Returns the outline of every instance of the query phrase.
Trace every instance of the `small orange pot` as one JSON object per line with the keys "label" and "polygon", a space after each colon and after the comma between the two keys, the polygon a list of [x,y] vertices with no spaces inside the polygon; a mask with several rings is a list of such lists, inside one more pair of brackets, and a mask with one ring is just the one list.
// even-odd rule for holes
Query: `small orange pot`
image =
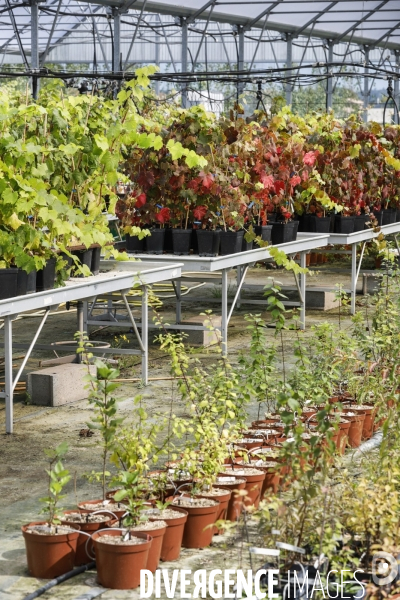
{"label": "small orange pot", "polygon": [[247,467],[243,467],[236,465],[226,466],[224,471],[218,475],[231,475],[235,476],[235,472],[238,472],[239,477],[246,479],[246,484],[245,488],[247,492],[247,496],[244,501],[245,506],[253,506],[258,509],[260,501],[263,482],[265,478],[265,474],[263,471],[255,469],[256,473],[246,473],[250,469]]}
{"label": "small orange pot", "polygon": [[235,476],[228,476],[226,473],[222,476],[218,477],[216,484],[219,488],[231,491],[231,496],[228,504],[226,516],[226,520],[235,522],[239,519],[243,506],[243,497],[238,493],[246,488],[246,480]]}
{"label": "small orange pot", "polygon": [[30,527],[44,525],[48,524],[45,522],[33,522],[29,524],[22,526],[21,530],[25,541],[28,569],[31,575],[39,579],[53,579],[72,570],[74,565],[76,550],[79,534],[79,526],[69,525],[75,531],[59,535],[38,535],[27,531]]}
{"label": "small orange pot", "polygon": [[135,533],[134,537],[143,539],[143,543],[132,545],[115,545],[102,542],[101,538],[105,535],[120,536],[121,532],[118,530],[111,529],[101,532],[95,532],[92,537],[95,549],[97,573],[98,581],[103,587],[113,589],[134,589],[138,587],[140,583],[140,571],[147,568],[148,557],[152,542],[152,537],[146,534]]}
{"label": "small orange pot", "polygon": [[361,443],[363,427],[363,424],[365,420],[365,414],[357,413],[349,409],[343,409],[343,417],[350,421],[350,427],[348,433],[348,437],[349,445],[353,448],[359,447]]}

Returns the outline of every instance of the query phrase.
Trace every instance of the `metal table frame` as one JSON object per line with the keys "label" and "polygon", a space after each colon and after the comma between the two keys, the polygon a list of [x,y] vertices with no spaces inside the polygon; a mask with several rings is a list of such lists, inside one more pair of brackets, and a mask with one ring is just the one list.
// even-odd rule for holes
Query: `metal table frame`
{"label": "metal table frame", "polygon": [[[100,294],[120,292],[126,304],[126,296],[134,285],[142,290],[141,301],[142,332],[140,336],[131,311],[129,311],[130,321],[136,335],[141,350],[122,350],[99,348],[97,352],[114,354],[119,353],[140,354],[142,358],[142,375],[144,383],[148,383],[148,286],[180,277],[181,273],[181,267],[180,263],[170,264],[156,264],[152,262],[126,262],[122,271],[118,268],[121,263],[117,264],[114,270],[84,279],[75,279],[67,281],[65,287],[0,301],[0,318],[4,319],[5,390],[0,393],[0,398],[5,398],[6,410],[6,433],[13,433],[13,394],[17,383],[35,346],[40,349],[54,349],[49,345],[38,345],[36,342],[51,310],[55,310],[61,304],[73,301],[78,301],[77,317],[78,321],[77,327],[80,332],[85,331],[85,313],[87,314],[89,300]],[[12,322],[19,314],[43,309],[45,310],[31,344],[13,344],[12,333]],[[15,378],[13,378],[12,359],[13,348],[27,348],[26,354]],[[63,346],[64,350],[76,351],[76,347]],[[95,353],[97,348],[92,348],[91,352]]]}
{"label": "metal table frame", "polygon": [[[355,314],[356,300],[356,289],[357,283],[360,273],[366,243],[378,237],[381,233],[386,235],[394,234],[395,243],[400,256],[400,250],[396,234],[400,232],[400,222],[391,224],[380,227],[379,231],[375,231],[371,229],[361,231],[350,234],[345,234],[329,233],[328,245],[351,245],[351,287],[350,291],[351,295],[351,314]],[[357,264],[357,248],[360,243],[361,247],[360,259]]]}
{"label": "metal table frame", "polygon": [[[206,274],[221,272],[222,284],[221,311],[221,336],[223,353],[227,355],[228,327],[235,306],[240,305],[240,294],[249,267],[258,262],[268,262],[273,260],[268,248],[257,248],[252,250],[224,256],[210,257],[204,257],[196,255],[178,256],[169,254],[152,256],[147,254],[133,255],[140,260],[163,262],[170,263],[174,261],[182,263],[182,273],[197,274],[190,279],[203,281]],[[296,241],[275,246],[289,257],[300,253],[300,265],[306,268],[306,254],[311,250],[327,245],[329,234],[299,233]],[[200,326],[181,324],[182,316],[182,310],[181,279],[177,279],[173,284],[176,297],[176,323],[166,326],[166,328],[183,330],[205,330],[205,326]],[[305,329],[305,309],[306,275],[301,273],[299,278],[294,274],[296,286],[300,297],[300,326]],[[231,305],[228,305],[228,272],[235,268],[237,269],[237,290]],[[98,324],[99,317],[97,320],[89,319],[88,325]],[[113,323],[117,326],[126,327],[126,319],[124,323]],[[113,265],[113,261],[104,261],[101,263]],[[101,320],[107,319],[106,312],[101,318]],[[124,263],[121,263],[121,268],[124,268]],[[136,326],[141,327],[140,322]]]}

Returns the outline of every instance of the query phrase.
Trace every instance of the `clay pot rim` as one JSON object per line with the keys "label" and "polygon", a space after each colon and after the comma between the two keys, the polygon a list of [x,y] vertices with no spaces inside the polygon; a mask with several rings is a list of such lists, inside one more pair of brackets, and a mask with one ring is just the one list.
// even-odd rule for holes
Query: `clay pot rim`
{"label": "clay pot rim", "polygon": [[28,528],[33,528],[34,526],[47,525],[48,527],[48,523],[44,521],[40,522],[31,522],[25,525],[21,526],[21,530],[24,537],[29,537],[30,539],[34,539],[44,543],[61,543],[69,541],[74,539],[78,537],[81,530],[79,525],[72,524],[71,528],[73,531],[58,534],[50,535],[40,535],[27,531]]}
{"label": "clay pot rim", "polygon": [[114,529],[110,528],[110,529],[103,531],[98,531],[92,534],[92,538],[93,542],[102,546],[102,549],[106,549],[112,553],[130,553],[135,554],[143,551],[147,551],[150,547],[152,543],[153,539],[149,534],[137,533],[133,536],[135,537],[143,539],[143,543],[130,545],[124,545],[110,544],[100,540],[105,535],[120,535],[121,531],[120,529]]}

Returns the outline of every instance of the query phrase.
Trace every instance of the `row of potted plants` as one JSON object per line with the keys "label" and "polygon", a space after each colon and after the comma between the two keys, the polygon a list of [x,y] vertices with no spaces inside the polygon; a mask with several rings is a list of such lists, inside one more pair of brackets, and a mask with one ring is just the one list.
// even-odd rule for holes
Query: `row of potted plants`
{"label": "row of potted plants", "polygon": [[[117,199],[116,184],[123,175],[119,171],[127,152],[133,152],[134,148],[160,148],[164,142],[159,134],[162,122],[142,113],[137,105],[150,83],[148,75],[154,72],[155,66],[137,70],[133,79],[124,86],[115,101],[93,94],[74,95],[70,88],[67,92],[63,81],[53,81],[42,87],[38,101],[11,84],[2,85],[0,96],[0,109],[2,116],[2,133],[0,144],[0,299],[53,287],[60,284],[71,275],[87,275],[98,272],[100,247],[107,253],[112,253],[113,238],[108,227],[107,212],[113,213]],[[199,157],[192,152],[191,164],[195,166]]]}
{"label": "row of potted plants", "polygon": [[[312,116],[304,120],[285,108],[268,122],[262,112],[249,122],[242,118],[240,107],[228,117],[216,118],[196,106],[186,112],[166,107],[166,123],[161,133],[164,143],[157,151],[135,148],[123,167],[129,180],[115,208],[134,251],[153,250],[149,234],[168,237],[163,251],[181,253],[190,252],[189,240],[183,250],[172,242],[170,228],[174,237],[190,239],[189,230],[235,232],[272,223],[274,232],[272,243],[295,240],[295,226],[304,231],[350,233],[375,225],[385,225],[399,219],[400,162],[399,153],[400,134],[394,126],[383,130],[376,122],[364,126],[352,117],[347,122],[339,122],[332,114]],[[187,148],[205,159],[195,167],[187,159]]]}
{"label": "row of potted plants", "polygon": [[[295,328],[295,362],[289,369],[284,340],[285,329],[289,327],[288,316],[281,302],[281,291],[274,283],[266,291],[269,309],[277,333],[273,344],[266,337],[265,322],[257,315],[248,315],[250,346],[240,355],[238,364],[233,366],[221,354],[216,364],[206,368],[186,351],[181,339],[168,333],[161,335],[161,346],[171,358],[171,373],[176,379],[176,388],[190,418],[176,416],[174,402],[162,417],[150,419],[139,395],[127,424],[118,414],[118,402],[114,395],[119,371],[98,361],[96,375],[87,375],[93,408],[92,429],[98,433],[96,444],[101,453],[103,469],[89,478],[102,484],[103,496],[99,499],[80,502],[76,508],[63,514],[58,505],[70,475],[61,462],[67,449],[65,444],[50,453],[49,495],[44,499],[47,522],[24,526],[29,568],[36,575],[38,557],[48,557],[47,550],[65,541],[66,561],[61,570],[69,570],[75,561],[96,559],[99,580],[105,587],[132,588],[138,585],[138,568],[154,569],[159,560],[178,559],[180,547],[200,548],[209,544],[214,534],[224,531],[224,522],[241,524],[241,515],[251,513],[265,522],[266,540],[284,513],[292,514],[301,507],[297,530],[289,520],[282,529],[283,541],[299,546],[307,544],[316,549],[317,539],[335,554],[331,522],[339,523],[344,535],[358,535],[359,528],[350,515],[340,523],[340,513],[328,518],[318,537],[312,529],[310,507],[322,518],[323,510],[315,504],[324,502],[324,485],[331,489],[337,471],[345,472],[341,460],[346,446],[350,453],[379,426],[383,427],[385,449],[397,443],[396,422],[400,369],[395,341],[400,330],[399,278],[389,274],[372,307],[368,304],[354,316],[351,331],[343,329],[340,312],[337,325],[320,324],[309,338]],[[90,360],[90,342],[81,338],[80,347],[84,362]],[[248,425],[248,411],[254,412],[254,403],[258,404],[257,418]],[[39,552],[29,550],[31,540],[47,547]],[[111,476],[108,470],[110,458],[115,470]],[[283,366],[282,375],[278,376],[278,358]],[[362,553],[353,553],[350,560],[355,561]],[[371,324],[366,331],[365,320]]]}

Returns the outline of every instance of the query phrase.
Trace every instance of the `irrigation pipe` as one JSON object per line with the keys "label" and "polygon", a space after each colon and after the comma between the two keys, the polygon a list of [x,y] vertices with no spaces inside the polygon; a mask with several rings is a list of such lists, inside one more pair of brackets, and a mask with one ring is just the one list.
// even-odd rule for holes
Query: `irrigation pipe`
{"label": "irrigation pipe", "polygon": [[51,580],[44,585],[33,592],[24,597],[23,600],[33,600],[43,594],[50,589],[82,573],[95,567],[95,562],[91,562],[86,565],[79,567],[60,576],[56,578]]}

